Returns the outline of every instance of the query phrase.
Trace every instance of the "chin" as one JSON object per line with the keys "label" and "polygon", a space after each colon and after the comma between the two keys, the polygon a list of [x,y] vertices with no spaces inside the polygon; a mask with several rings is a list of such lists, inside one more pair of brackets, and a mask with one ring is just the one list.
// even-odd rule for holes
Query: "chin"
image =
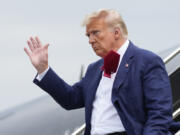
{"label": "chin", "polygon": [[96,50],[93,51],[97,54],[96,55],[102,58],[106,55],[103,51],[99,50],[94,51]]}
{"label": "chin", "polygon": [[96,51],[96,55],[102,58],[105,56],[105,55],[101,53],[97,53]]}

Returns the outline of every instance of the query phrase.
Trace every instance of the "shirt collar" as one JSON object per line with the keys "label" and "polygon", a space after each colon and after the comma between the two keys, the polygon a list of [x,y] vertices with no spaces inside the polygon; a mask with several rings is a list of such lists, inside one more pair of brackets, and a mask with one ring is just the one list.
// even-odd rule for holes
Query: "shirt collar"
{"label": "shirt collar", "polygon": [[127,39],[122,46],[118,49],[117,53],[119,53],[121,58],[122,58],[127,49],[129,45],[129,40]]}

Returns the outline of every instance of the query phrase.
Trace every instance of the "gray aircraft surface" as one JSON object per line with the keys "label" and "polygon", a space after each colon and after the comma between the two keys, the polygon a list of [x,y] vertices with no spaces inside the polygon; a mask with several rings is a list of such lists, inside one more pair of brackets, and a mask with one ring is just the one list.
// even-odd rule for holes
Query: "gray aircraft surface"
{"label": "gray aircraft surface", "polygon": [[[69,135],[71,134],[79,127],[84,123],[84,109],[79,109],[71,111],[68,111],[64,109],[60,106],[49,96],[44,96],[42,97],[34,100],[4,111],[0,113],[0,135]],[[175,121],[180,121],[180,65],[180,45],[178,45],[167,50],[163,51],[160,53],[158,53],[162,58],[165,62],[167,71],[169,76],[172,88],[173,102],[173,117]],[[81,74],[82,76],[83,69],[82,67]]]}

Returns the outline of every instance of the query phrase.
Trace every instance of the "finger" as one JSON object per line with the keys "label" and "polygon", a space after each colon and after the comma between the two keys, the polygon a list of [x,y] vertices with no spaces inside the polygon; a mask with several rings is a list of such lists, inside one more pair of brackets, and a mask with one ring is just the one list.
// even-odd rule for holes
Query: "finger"
{"label": "finger", "polygon": [[46,44],[44,47],[46,53],[48,54],[48,50],[49,44]]}
{"label": "finger", "polygon": [[27,43],[31,51],[35,50],[34,49],[34,48],[30,41],[27,41]]}
{"label": "finger", "polygon": [[30,39],[34,48],[34,49],[38,47],[36,41],[35,42],[34,38],[30,37]]}
{"label": "finger", "polygon": [[31,54],[29,50],[25,47],[24,46],[24,50],[29,57],[31,57]]}
{"label": "finger", "polygon": [[48,50],[49,44],[47,44],[43,47],[47,50]]}
{"label": "finger", "polygon": [[37,46],[40,47],[42,47],[42,44],[39,38],[37,37],[35,37],[36,43],[37,41]]}

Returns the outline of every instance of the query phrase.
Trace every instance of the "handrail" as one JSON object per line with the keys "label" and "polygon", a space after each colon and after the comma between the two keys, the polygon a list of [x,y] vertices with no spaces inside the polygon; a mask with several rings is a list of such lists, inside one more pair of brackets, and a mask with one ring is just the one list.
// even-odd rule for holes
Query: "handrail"
{"label": "handrail", "polygon": [[173,119],[174,119],[178,116],[180,115],[180,108],[176,110],[173,114]]}
{"label": "handrail", "polygon": [[180,53],[180,47],[179,47],[175,50],[168,56],[163,60],[165,64],[166,64],[177,55]]}
{"label": "handrail", "polygon": [[[180,53],[180,47],[179,47],[175,50],[168,56],[164,59],[163,60],[166,65],[169,61],[170,61],[176,56]],[[180,108],[178,109],[174,112],[173,113],[173,119],[174,119],[178,116],[180,115]],[[179,132],[176,134],[179,135]]]}
{"label": "handrail", "polygon": [[[177,55],[180,53],[180,47],[179,47],[175,50],[168,56],[164,59],[163,60],[164,63],[166,64],[171,60]],[[84,124],[74,132],[70,135],[80,135],[82,132],[83,134],[83,132],[85,129],[85,124]],[[178,110],[173,113],[173,118],[176,118],[180,113],[180,107]]]}
{"label": "handrail", "polygon": [[81,135],[85,129],[85,124],[83,124],[83,125],[76,130],[76,131],[71,134],[72,135]]}

